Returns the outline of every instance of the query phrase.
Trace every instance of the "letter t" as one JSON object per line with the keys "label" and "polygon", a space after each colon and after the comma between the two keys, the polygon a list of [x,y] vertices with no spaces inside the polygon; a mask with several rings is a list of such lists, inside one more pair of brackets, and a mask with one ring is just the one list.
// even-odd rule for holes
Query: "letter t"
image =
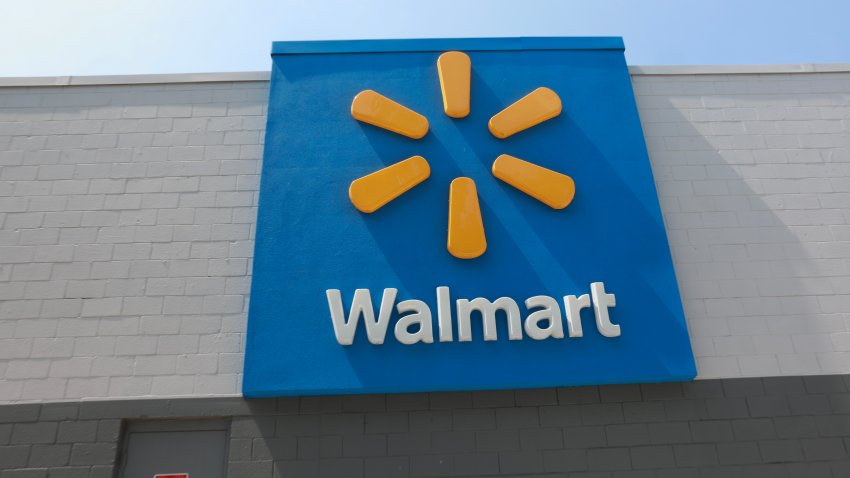
{"label": "letter t", "polygon": [[609,317],[608,308],[616,306],[616,299],[614,294],[610,294],[605,292],[604,282],[595,282],[591,284],[591,292],[597,328],[601,335],[608,337],[616,337],[621,335],[620,326],[612,323]]}

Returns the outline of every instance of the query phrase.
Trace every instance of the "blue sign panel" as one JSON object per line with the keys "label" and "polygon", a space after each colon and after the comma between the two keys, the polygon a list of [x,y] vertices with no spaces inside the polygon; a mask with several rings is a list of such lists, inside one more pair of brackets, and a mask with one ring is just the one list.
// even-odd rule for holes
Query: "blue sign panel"
{"label": "blue sign panel", "polygon": [[695,367],[661,213],[620,38],[517,38],[275,43],[260,197],[244,377],[244,395],[252,397],[291,395],[496,389],[686,380],[695,377]]}

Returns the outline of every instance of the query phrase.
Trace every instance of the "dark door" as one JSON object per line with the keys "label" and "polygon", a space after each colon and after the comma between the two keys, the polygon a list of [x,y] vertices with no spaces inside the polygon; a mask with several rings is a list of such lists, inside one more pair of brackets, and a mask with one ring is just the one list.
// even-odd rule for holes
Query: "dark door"
{"label": "dark door", "polygon": [[121,478],[153,478],[159,474],[188,474],[188,478],[224,478],[225,465],[227,449],[227,426],[224,422],[185,421],[170,421],[166,422],[133,422],[127,428],[124,441],[124,456]]}

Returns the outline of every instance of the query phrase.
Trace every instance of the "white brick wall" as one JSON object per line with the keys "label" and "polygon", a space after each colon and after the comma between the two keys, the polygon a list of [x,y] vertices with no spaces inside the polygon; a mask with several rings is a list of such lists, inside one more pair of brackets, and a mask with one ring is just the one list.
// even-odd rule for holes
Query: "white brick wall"
{"label": "white brick wall", "polygon": [[[240,386],[259,168],[261,159],[267,83],[259,81],[238,82],[56,87],[0,88],[0,402],[43,399],[238,394]],[[849,73],[665,76],[638,75],[633,78],[701,377],[718,377],[850,373],[850,87]]]}
{"label": "white brick wall", "polygon": [[235,394],[239,392],[256,200],[267,96],[266,82],[227,82],[217,83],[66,87],[0,88],[0,401],[105,397]]}
{"label": "white brick wall", "polygon": [[850,373],[850,179],[850,73],[800,74],[673,76],[633,76],[633,80],[680,285],[700,377],[726,377]]}

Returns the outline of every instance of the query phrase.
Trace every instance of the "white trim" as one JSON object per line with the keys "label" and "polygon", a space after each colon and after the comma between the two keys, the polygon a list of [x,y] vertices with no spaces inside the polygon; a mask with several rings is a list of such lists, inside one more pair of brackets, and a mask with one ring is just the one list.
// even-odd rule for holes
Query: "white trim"
{"label": "white trim", "polygon": [[[242,82],[269,82],[270,73],[261,71],[249,72],[188,73],[170,74],[110,75],[102,76],[59,76],[37,77],[0,77],[0,87],[74,86],[93,85],[165,84],[172,83]],[[629,71],[632,76],[683,75],[778,74],[817,73],[850,73],[850,63],[830,63],[826,64],[747,65],[685,65],[663,66],[629,66]]]}
{"label": "white trim", "polygon": [[663,66],[629,66],[630,75],[717,75],[740,74],[782,74],[850,72],[850,63],[830,63],[828,64],[772,64],[756,65],[752,64],[746,65],[685,65]]}
{"label": "white trim", "polygon": [[60,86],[108,85],[149,84],[182,83],[232,82],[269,81],[270,72],[220,72],[218,73],[196,73],[162,74],[118,75],[90,76],[64,76],[42,77],[14,77],[0,78],[0,87]]}

